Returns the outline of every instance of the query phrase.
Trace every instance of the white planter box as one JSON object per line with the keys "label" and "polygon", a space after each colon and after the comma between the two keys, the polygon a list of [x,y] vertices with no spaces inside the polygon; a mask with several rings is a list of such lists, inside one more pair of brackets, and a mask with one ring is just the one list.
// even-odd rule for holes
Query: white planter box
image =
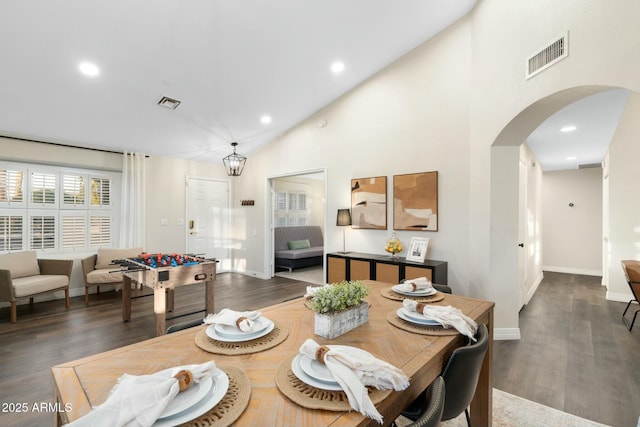
{"label": "white planter box", "polygon": [[352,308],[332,315],[315,313],[314,330],[315,334],[326,338],[333,339],[367,322],[368,322],[368,312],[369,304],[365,302],[360,305]]}

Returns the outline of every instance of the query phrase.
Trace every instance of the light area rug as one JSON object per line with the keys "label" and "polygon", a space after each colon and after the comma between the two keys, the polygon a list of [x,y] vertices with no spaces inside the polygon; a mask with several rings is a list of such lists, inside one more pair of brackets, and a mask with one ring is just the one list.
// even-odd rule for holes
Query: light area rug
{"label": "light area rug", "polygon": [[[568,427],[611,427],[567,413],[561,411],[496,389],[493,389],[493,427]],[[467,427],[466,419],[463,412],[459,417],[441,423],[441,427]],[[403,417],[399,417],[396,422],[399,427],[407,426],[411,421]]]}
{"label": "light area rug", "polygon": [[315,266],[313,267],[309,267],[297,269],[291,272],[285,271],[276,272],[275,274],[276,276],[304,282],[317,285],[321,285],[324,284],[323,275],[323,266]]}

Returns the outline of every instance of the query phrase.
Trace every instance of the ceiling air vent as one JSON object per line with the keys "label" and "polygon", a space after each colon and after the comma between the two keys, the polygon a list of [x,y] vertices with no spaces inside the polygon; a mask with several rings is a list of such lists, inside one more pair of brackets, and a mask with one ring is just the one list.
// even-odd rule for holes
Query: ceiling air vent
{"label": "ceiling air vent", "polygon": [[177,107],[181,102],[181,101],[164,96],[163,96],[157,104],[164,107],[175,110]]}
{"label": "ceiling air vent", "polygon": [[526,78],[529,79],[555,63],[568,56],[568,32],[567,32],[527,59],[526,70]]}

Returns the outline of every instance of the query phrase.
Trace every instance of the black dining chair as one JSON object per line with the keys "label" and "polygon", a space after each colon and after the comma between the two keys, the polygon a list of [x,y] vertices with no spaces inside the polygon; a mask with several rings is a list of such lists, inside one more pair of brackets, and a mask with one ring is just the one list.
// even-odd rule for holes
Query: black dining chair
{"label": "black dining chair", "polygon": [[[409,424],[405,424],[405,427],[435,427],[440,425],[441,420],[445,403],[445,393],[446,387],[445,382],[442,376],[438,376],[431,384],[425,392],[421,394],[418,399],[422,399],[421,405],[424,410],[422,414],[413,422]],[[396,426],[395,421],[391,426]]]}
{"label": "black dining chair", "polygon": [[[449,358],[441,374],[446,385],[445,401],[441,421],[445,421],[455,418],[463,412],[466,416],[468,426],[471,427],[470,418],[468,408],[474,396],[482,366],[489,342],[489,334],[486,325],[480,324],[476,333],[476,342],[469,341],[467,345],[456,348]],[[425,411],[424,401],[426,390],[403,411],[402,415],[412,420],[417,421]]]}

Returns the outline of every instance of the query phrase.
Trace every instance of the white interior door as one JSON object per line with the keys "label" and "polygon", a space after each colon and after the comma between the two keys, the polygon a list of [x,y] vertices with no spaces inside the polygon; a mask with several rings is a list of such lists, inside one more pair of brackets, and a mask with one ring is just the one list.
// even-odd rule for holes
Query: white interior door
{"label": "white interior door", "polygon": [[528,189],[527,180],[526,167],[524,162],[520,161],[519,166],[519,243],[518,251],[519,283],[519,310],[526,304],[528,290],[527,279],[528,246],[527,219],[527,193]]}
{"label": "white interior door", "polygon": [[192,178],[187,178],[187,253],[202,254],[209,258],[217,258],[220,262],[217,267],[217,271],[230,271],[231,264],[230,253],[231,246],[229,216],[230,203],[229,198],[229,182]]}

